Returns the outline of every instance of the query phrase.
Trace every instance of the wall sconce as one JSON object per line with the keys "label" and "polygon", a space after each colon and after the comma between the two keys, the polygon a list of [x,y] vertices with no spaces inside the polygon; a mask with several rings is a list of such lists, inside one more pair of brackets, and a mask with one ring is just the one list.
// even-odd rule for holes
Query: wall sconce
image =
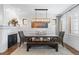
{"label": "wall sconce", "polygon": [[24,26],[25,25],[27,24],[27,19],[23,18],[22,22]]}

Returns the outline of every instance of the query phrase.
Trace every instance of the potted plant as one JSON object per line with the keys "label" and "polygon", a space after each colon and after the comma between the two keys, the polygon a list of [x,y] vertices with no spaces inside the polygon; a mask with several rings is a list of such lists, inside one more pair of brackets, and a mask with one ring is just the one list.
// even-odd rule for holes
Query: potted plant
{"label": "potted plant", "polygon": [[10,24],[14,26],[16,26],[18,23],[17,18],[15,18],[11,19],[8,23],[9,26]]}

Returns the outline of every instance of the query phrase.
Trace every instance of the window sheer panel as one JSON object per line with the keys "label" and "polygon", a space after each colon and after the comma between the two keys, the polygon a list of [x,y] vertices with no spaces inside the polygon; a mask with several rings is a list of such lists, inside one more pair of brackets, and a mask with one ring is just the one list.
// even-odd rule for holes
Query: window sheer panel
{"label": "window sheer panel", "polygon": [[72,18],[71,29],[71,34],[79,34],[79,21],[78,17],[73,16]]}

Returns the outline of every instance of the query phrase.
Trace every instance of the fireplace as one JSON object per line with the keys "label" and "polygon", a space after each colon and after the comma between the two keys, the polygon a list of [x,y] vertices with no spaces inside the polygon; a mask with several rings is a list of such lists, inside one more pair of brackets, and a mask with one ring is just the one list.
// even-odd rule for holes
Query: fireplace
{"label": "fireplace", "polygon": [[17,34],[10,34],[12,35],[8,35],[8,48],[9,48],[16,44],[17,42]]}

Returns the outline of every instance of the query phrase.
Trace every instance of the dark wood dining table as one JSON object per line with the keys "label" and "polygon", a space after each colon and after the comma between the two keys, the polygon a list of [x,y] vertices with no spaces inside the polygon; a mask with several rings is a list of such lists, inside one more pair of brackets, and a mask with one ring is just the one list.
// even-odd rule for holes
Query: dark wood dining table
{"label": "dark wood dining table", "polygon": [[33,37],[42,38],[46,38],[44,37],[49,38],[58,37],[58,35],[50,35],[46,34],[48,35],[27,35],[24,37],[29,38]]}
{"label": "dark wood dining table", "polygon": [[[27,42],[27,51],[29,51],[29,48],[34,45],[48,45],[54,48],[54,50],[55,48],[57,52],[58,50],[58,43],[57,42],[53,42],[52,43],[51,38],[55,37],[58,38],[58,35],[26,35],[25,37],[29,39],[29,40],[33,38],[39,38],[40,39],[41,38],[43,39],[38,41],[37,39],[36,39],[37,41],[32,40]],[[43,38],[50,38],[50,40],[44,41]],[[52,38],[52,40],[53,40],[53,39]]]}

